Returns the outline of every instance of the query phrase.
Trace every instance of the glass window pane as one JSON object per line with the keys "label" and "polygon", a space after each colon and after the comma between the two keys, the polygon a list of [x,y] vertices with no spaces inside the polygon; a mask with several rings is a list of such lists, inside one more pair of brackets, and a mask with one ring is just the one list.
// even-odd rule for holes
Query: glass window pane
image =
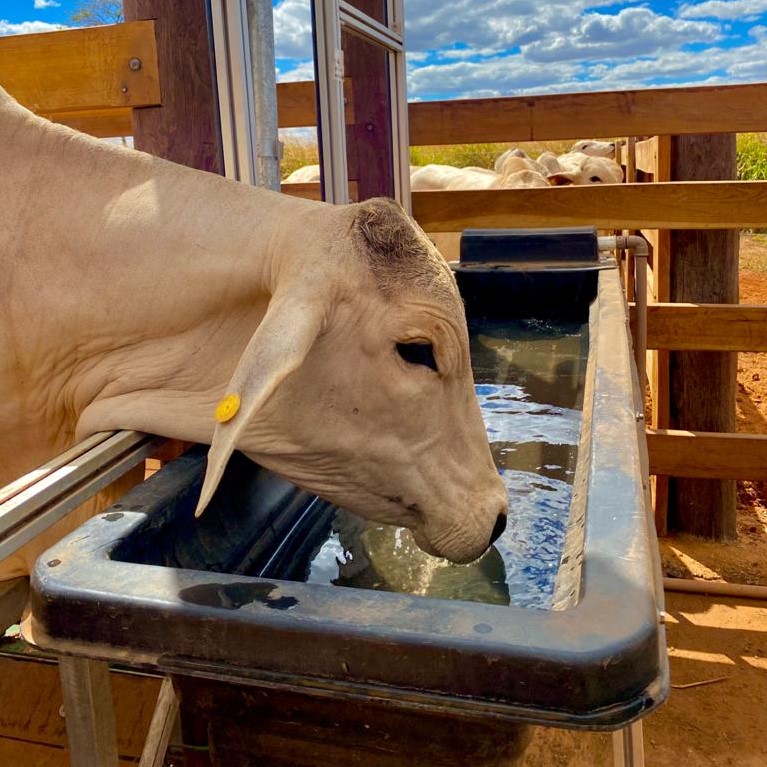
{"label": "glass window pane", "polygon": [[347,157],[351,196],[353,200],[362,200],[377,196],[394,197],[393,150],[389,69],[389,56],[385,50],[344,30],[342,34],[342,46],[344,53],[345,91],[348,104],[346,122]]}

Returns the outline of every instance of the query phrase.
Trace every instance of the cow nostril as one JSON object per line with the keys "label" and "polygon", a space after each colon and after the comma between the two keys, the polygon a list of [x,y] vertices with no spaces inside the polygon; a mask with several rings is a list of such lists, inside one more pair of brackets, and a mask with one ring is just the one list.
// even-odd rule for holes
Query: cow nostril
{"label": "cow nostril", "polygon": [[507,516],[504,514],[499,514],[498,516],[491,535],[490,546],[498,540],[505,530],[507,523]]}

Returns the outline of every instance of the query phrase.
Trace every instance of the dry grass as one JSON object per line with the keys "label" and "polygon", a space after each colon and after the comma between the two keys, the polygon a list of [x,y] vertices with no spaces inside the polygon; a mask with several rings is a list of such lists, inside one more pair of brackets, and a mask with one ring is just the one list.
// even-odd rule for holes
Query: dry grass
{"label": "dry grass", "polygon": [[740,262],[739,266],[741,270],[756,272],[767,273],[767,234],[745,233],[741,234],[740,255]]}
{"label": "dry grass", "polygon": [[[515,146],[523,149],[533,158],[548,150],[558,154],[568,151],[571,145],[570,141],[550,141],[544,142],[466,144],[446,146],[428,146],[410,147],[410,159],[412,165],[440,164],[451,165],[455,167],[473,167],[493,168],[496,158],[506,150]],[[282,179],[298,168],[307,165],[318,163],[318,151],[316,143],[310,140],[292,137],[283,139],[284,151],[281,165]]]}
{"label": "dry grass", "polygon": [[319,163],[317,142],[307,139],[291,138],[283,139],[283,156],[281,162],[281,174],[283,179],[299,168],[304,166]]}

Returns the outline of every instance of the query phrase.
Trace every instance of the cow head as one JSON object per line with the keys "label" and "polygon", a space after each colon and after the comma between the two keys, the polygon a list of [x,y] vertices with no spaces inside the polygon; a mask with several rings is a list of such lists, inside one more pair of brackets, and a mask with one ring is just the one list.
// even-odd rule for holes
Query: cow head
{"label": "cow head", "polygon": [[239,448],[252,459],[301,486],[367,519],[409,527],[423,550],[459,562],[471,561],[483,553],[503,528],[507,511],[507,492],[494,466],[473,387],[467,330],[462,303],[449,268],[425,236],[394,202],[372,200],[333,211],[342,221],[327,244],[332,256],[305,264],[273,294],[267,312],[240,359],[219,410],[198,514],[207,506],[232,451]]}
{"label": "cow head", "polygon": [[578,158],[577,162],[571,163],[560,172],[550,173],[546,178],[552,186],[573,185],[617,184],[622,182],[624,177],[621,166],[611,159],[604,157],[595,157],[574,153],[572,157]]}

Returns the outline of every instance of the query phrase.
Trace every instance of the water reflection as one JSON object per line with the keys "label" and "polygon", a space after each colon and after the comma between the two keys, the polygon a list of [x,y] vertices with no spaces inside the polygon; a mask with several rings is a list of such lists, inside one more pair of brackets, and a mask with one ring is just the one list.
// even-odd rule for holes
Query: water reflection
{"label": "water reflection", "polygon": [[472,359],[478,396],[494,458],[508,490],[511,510],[506,532],[487,553],[474,564],[459,566],[428,555],[419,550],[408,530],[369,523],[343,511],[336,512],[330,536],[319,546],[307,568],[307,581],[407,593],[425,596],[547,609],[550,604],[567,525],[579,435],[587,349],[586,327],[579,324],[555,324],[536,321],[518,321],[504,324],[475,322],[470,325]]}

